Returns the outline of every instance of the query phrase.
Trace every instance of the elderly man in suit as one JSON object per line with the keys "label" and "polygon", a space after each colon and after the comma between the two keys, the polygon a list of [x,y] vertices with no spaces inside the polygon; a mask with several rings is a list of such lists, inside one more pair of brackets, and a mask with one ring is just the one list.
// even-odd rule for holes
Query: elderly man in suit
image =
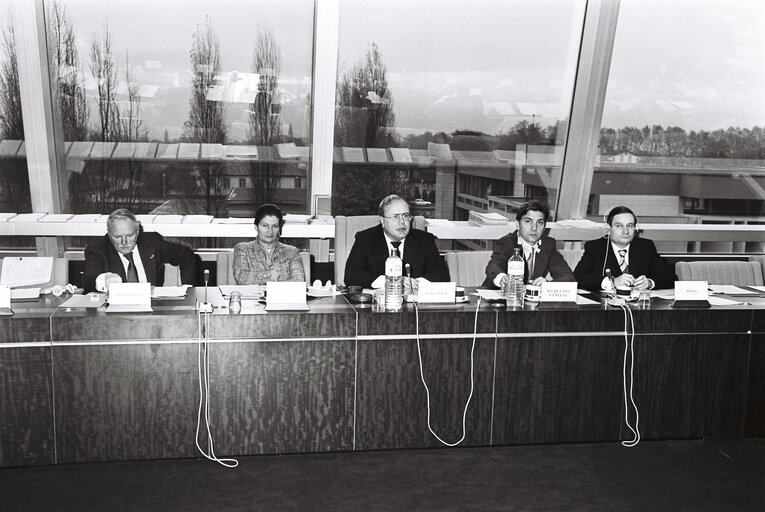
{"label": "elderly man in suit", "polygon": [[346,285],[356,285],[368,288],[380,288],[384,286],[385,278],[384,274],[385,262],[392,250],[397,250],[404,265],[410,264],[412,278],[438,282],[446,282],[450,280],[447,264],[438,252],[433,235],[424,231],[411,228],[411,216],[408,203],[398,195],[390,195],[383,199],[378,210],[380,225],[356,233],[354,244],[347,259],[344,279]]}
{"label": "elderly man in suit", "polygon": [[501,287],[502,281],[507,278],[507,262],[513,256],[515,248],[521,248],[520,254],[526,262],[525,283],[538,286],[544,283],[548,272],[554,281],[576,281],[575,277],[562,255],[557,251],[555,239],[544,234],[550,210],[538,200],[531,200],[521,205],[516,215],[518,228],[516,232],[510,233],[496,241],[491,257],[486,269],[486,277],[483,287]]}
{"label": "elderly man in suit", "polygon": [[574,272],[581,288],[596,291],[610,287],[605,276],[607,268],[612,272],[616,286],[625,286],[641,290],[673,287],[676,276],[673,270],[659,255],[652,240],[636,237],[637,220],[633,211],[624,206],[616,206],[607,215],[608,232],[605,237],[585,242],[584,253]]}
{"label": "elderly man in suit", "polygon": [[107,291],[111,282],[149,282],[160,287],[164,282],[165,263],[180,266],[182,284],[194,285],[197,261],[192,250],[187,246],[167,241],[158,233],[144,232],[134,214],[126,209],[118,209],[111,213],[107,221],[107,234],[97,242],[87,246],[85,250],[85,268],[82,285],[86,292],[97,291]]}

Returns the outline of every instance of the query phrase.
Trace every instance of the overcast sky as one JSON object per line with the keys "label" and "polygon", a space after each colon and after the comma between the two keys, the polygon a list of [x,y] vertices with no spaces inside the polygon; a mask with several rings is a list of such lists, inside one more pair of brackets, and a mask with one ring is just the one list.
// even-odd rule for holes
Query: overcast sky
{"label": "overcast sky", "polygon": [[[584,5],[582,0],[341,0],[339,61],[347,66],[360,56],[369,41],[378,44],[388,68],[397,109],[420,110],[413,102],[433,103],[477,93],[484,102],[518,102],[530,108],[556,108],[568,101]],[[694,129],[765,124],[765,0],[622,0],[603,125],[642,124],[674,124]],[[80,46],[80,56],[86,69],[88,37],[108,23],[114,38],[114,51],[121,63],[127,50],[134,65],[158,59],[166,69],[187,69],[193,29],[209,15],[221,43],[224,70],[250,71],[257,24],[268,21],[282,50],[283,75],[309,76],[312,58],[313,2],[309,0],[129,0],[66,0]]]}

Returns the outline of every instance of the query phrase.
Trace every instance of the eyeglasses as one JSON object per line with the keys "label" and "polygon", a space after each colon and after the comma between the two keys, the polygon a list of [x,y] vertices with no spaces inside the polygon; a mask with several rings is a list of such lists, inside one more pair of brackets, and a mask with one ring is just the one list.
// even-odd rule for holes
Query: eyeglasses
{"label": "eyeglasses", "polygon": [[408,223],[412,218],[411,214],[407,213],[399,213],[401,214],[396,214],[389,216],[382,216],[385,218],[399,223],[403,221]]}
{"label": "eyeglasses", "polygon": [[136,240],[138,234],[138,230],[134,231],[136,232],[130,234],[124,235],[115,236],[110,233],[108,235],[115,243],[124,244],[131,243]]}

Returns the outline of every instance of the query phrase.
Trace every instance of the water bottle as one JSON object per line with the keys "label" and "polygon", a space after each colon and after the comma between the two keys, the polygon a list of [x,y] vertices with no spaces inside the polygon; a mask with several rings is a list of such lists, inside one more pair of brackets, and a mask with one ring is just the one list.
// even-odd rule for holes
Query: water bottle
{"label": "water bottle", "polygon": [[403,288],[404,282],[402,272],[402,261],[398,256],[395,250],[392,250],[390,256],[386,259],[385,266],[385,310],[395,312],[401,310],[403,301]]}
{"label": "water bottle", "polygon": [[520,248],[515,248],[513,256],[508,261],[508,268],[507,272],[508,276],[503,293],[506,299],[506,305],[509,307],[523,307],[524,301],[524,277],[525,263],[520,254]]}

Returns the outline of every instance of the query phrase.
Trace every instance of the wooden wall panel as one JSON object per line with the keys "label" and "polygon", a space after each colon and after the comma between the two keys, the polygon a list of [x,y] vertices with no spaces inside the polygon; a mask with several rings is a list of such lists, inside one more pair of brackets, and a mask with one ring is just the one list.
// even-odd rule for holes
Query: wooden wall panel
{"label": "wooden wall panel", "polygon": [[352,449],[353,417],[354,341],[305,341],[210,343],[211,397],[213,432],[217,453],[248,454],[335,451]]}
{"label": "wooden wall panel", "polygon": [[[391,340],[359,340],[358,345],[358,360],[356,426],[356,448],[361,450],[444,446],[428,431],[426,392],[421,380],[415,339]],[[444,440],[451,443],[458,441],[462,435],[462,419],[464,407],[470,392],[470,351],[473,337],[450,339],[421,339],[425,381],[430,389],[431,427]],[[490,440],[494,345],[494,338],[476,340],[474,357],[474,372],[475,388],[466,419],[466,437],[462,445],[488,445]]]}
{"label": "wooden wall panel", "polygon": [[691,438],[712,435],[724,435],[739,436],[743,434],[743,422],[746,399],[747,374],[746,370],[749,353],[749,335],[671,335],[637,336],[635,343],[635,382],[634,395],[640,414],[640,426],[642,437],[646,439],[669,438]]}
{"label": "wooden wall panel", "polygon": [[0,343],[7,342],[23,343],[38,342],[49,342],[51,337],[49,316],[37,316],[16,315],[12,316],[0,317]]}
{"label": "wooden wall panel", "polygon": [[198,394],[197,365],[197,344],[181,344],[53,346],[53,364],[58,462],[71,462],[184,457],[195,456],[194,434],[196,423]]}
{"label": "wooden wall panel", "polygon": [[619,439],[619,423],[622,417],[621,402],[621,380],[622,346],[616,337],[569,337],[546,338],[498,338],[494,425],[494,444],[542,443],[606,441]]}
{"label": "wooden wall panel", "polygon": [[110,314],[90,310],[85,312],[79,311],[74,313],[56,312],[51,319],[53,341],[76,341],[80,342],[95,341],[114,341],[196,339],[198,335],[198,325],[196,315],[189,311],[172,314],[168,312],[160,314],[156,313]]}
{"label": "wooden wall panel", "polygon": [[50,347],[34,347],[18,348],[0,347],[0,467],[50,464],[54,462],[54,439],[51,386]]}
{"label": "wooden wall panel", "polygon": [[348,307],[341,310],[324,312],[273,312],[266,314],[214,315],[210,317],[209,326],[209,339],[299,338],[353,337],[356,333],[356,313]]}
{"label": "wooden wall panel", "polygon": [[[472,335],[476,319],[475,310],[475,305],[467,304],[443,307],[432,305],[419,309],[419,328],[420,334],[462,334]],[[394,335],[415,336],[418,325],[414,306],[406,305],[404,311],[393,313],[376,313],[369,310],[359,310],[358,323],[358,335],[363,336]],[[481,308],[478,314],[477,333],[494,333],[496,328],[497,311],[489,308]]]}
{"label": "wooden wall panel", "polygon": [[751,339],[749,363],[745,426],[744,433],[745,436],[765,436],[765,334],[761,333],[754,333]]}

